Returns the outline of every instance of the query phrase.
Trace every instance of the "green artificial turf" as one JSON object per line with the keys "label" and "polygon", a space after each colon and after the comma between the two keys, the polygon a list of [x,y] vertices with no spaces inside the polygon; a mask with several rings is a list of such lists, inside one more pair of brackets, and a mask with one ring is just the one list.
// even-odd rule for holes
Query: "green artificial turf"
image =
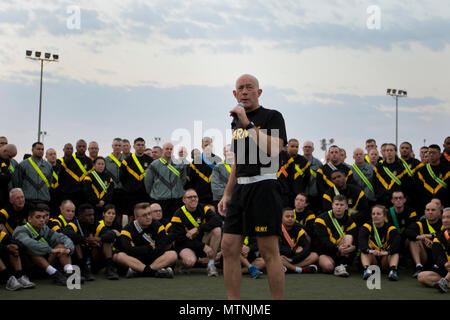
{"label": "green artificial turf", "polygon": [[[38,284],[36,288],[12,292],[0,287],[0,300],[222,300],[226,299],[224,283],[222,274],[216,278],[207,278],[205,269],[196,268],[188,275],[175,275],[175,279],[135,278],[131,279],[121,278],[115,281],[105,279],[102,273],[96,274],[96,281],[83,283],[79,290],[53,285],[49,279],[32,279]],[[412,278],[410,270],[399,270],[400,280],[396,282],[389,281],[386,274],[381,275],[381,290],[369,290],[359,271],[351,270],[350,278],[340,278],[332,275],[320,274],[287,274],[285,282],[285,299],[290,300],[446,300],[450,299],[450,294],[443,294],[432,288],[425,288]],[[267,300],[271,299],[268,283],[266,274],[259,279],[251,279],[248,275],[244,275],[242,280],[241,293],[242,300]]]}

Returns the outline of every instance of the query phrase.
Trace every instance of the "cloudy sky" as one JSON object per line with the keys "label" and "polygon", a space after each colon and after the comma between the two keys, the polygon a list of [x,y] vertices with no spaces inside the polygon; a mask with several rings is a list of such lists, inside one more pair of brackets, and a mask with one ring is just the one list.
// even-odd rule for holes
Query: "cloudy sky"
{"label": "cloudy sky", "polygon": [[336,144],[345,148],[350,159],[353,148],[363,146],[366,138],[375,138],[380,146],[382,142],[395,142],[395,99],[386,95],[386,88],[406,89],[409,97],[399,99],[399,141],[411,141],[417,156],[421,145],[435,143],[442,145],[444,138],[449,135],[450,109],[450,92],[448,88],[450,71],[450,1],[387,1],[325,0],[311,1],[289,0],[219,0],[85,1],[1,0],[0,5],[0,100],[2,125],[0,132],[19,147],[19,157],[30,151],[32,143],[37,140],[40,68],[39,62],[24,58],[26,49],[60,54],[60,61],[44,63],[42,130],[48,132],[43,141],[46,147],[54,147],[61,157],[63,144],[82,138],[88,141],[95,140],[100,143],[100,154],[108,155],[113,137],[133,139],[142,135],[150,146],[155,145],[155,137],[191,148],[197,147],[203,135],[215,136],[217,149],[230,140],[228,111],[236,104],[232,92],[236,80],[242,73],[251,73],[257,77],[263,90],[260,102],[264,107],[278,109],[285,118],[289,138],[313,141],[316,145],[316,157],[323,158],[319,140],[334,138]]}

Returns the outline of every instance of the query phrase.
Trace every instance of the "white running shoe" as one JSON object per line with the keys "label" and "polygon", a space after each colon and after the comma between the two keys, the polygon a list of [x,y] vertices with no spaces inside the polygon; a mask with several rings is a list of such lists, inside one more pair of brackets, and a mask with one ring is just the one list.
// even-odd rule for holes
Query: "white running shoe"
{"label": "white running shoe", "polygon": [[334,275],[342,277],[348,277],[350,275],[347,271],[345,265],[342,264],[336,267],[335,267],[334,271]]}

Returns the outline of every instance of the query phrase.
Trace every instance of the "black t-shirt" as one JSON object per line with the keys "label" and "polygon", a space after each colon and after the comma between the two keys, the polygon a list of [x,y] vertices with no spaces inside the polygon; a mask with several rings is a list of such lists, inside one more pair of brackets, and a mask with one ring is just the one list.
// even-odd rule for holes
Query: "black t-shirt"
{"label": "black t-shirt", "polygon": [[[244,177],[255,176],[268,173],[277,173],[280,166],[280,156],[278,154],[272,158],[267,155],[267,152],[260,150],[255,141],[248,136],[248,131],[238,126],[233,129],[233,137],[232,150],[236,155],[236,177]],[[280,112],[259,106],[261,107],[247,114],[248,119],[256,125],[263,133],[273,137],[277,137],[283,140],[283,146],[287,145],[287,137],[284,119]]]}

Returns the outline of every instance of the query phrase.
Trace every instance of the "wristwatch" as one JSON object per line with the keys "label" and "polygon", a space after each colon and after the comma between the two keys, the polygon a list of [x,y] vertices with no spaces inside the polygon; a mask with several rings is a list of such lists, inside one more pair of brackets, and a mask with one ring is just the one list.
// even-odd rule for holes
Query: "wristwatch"
{"label": "wristwatch", "polygon": [[255,124],[252,122],[250,122],[245,129],[246,130],[250,130],[251,128],[255,127]]}

